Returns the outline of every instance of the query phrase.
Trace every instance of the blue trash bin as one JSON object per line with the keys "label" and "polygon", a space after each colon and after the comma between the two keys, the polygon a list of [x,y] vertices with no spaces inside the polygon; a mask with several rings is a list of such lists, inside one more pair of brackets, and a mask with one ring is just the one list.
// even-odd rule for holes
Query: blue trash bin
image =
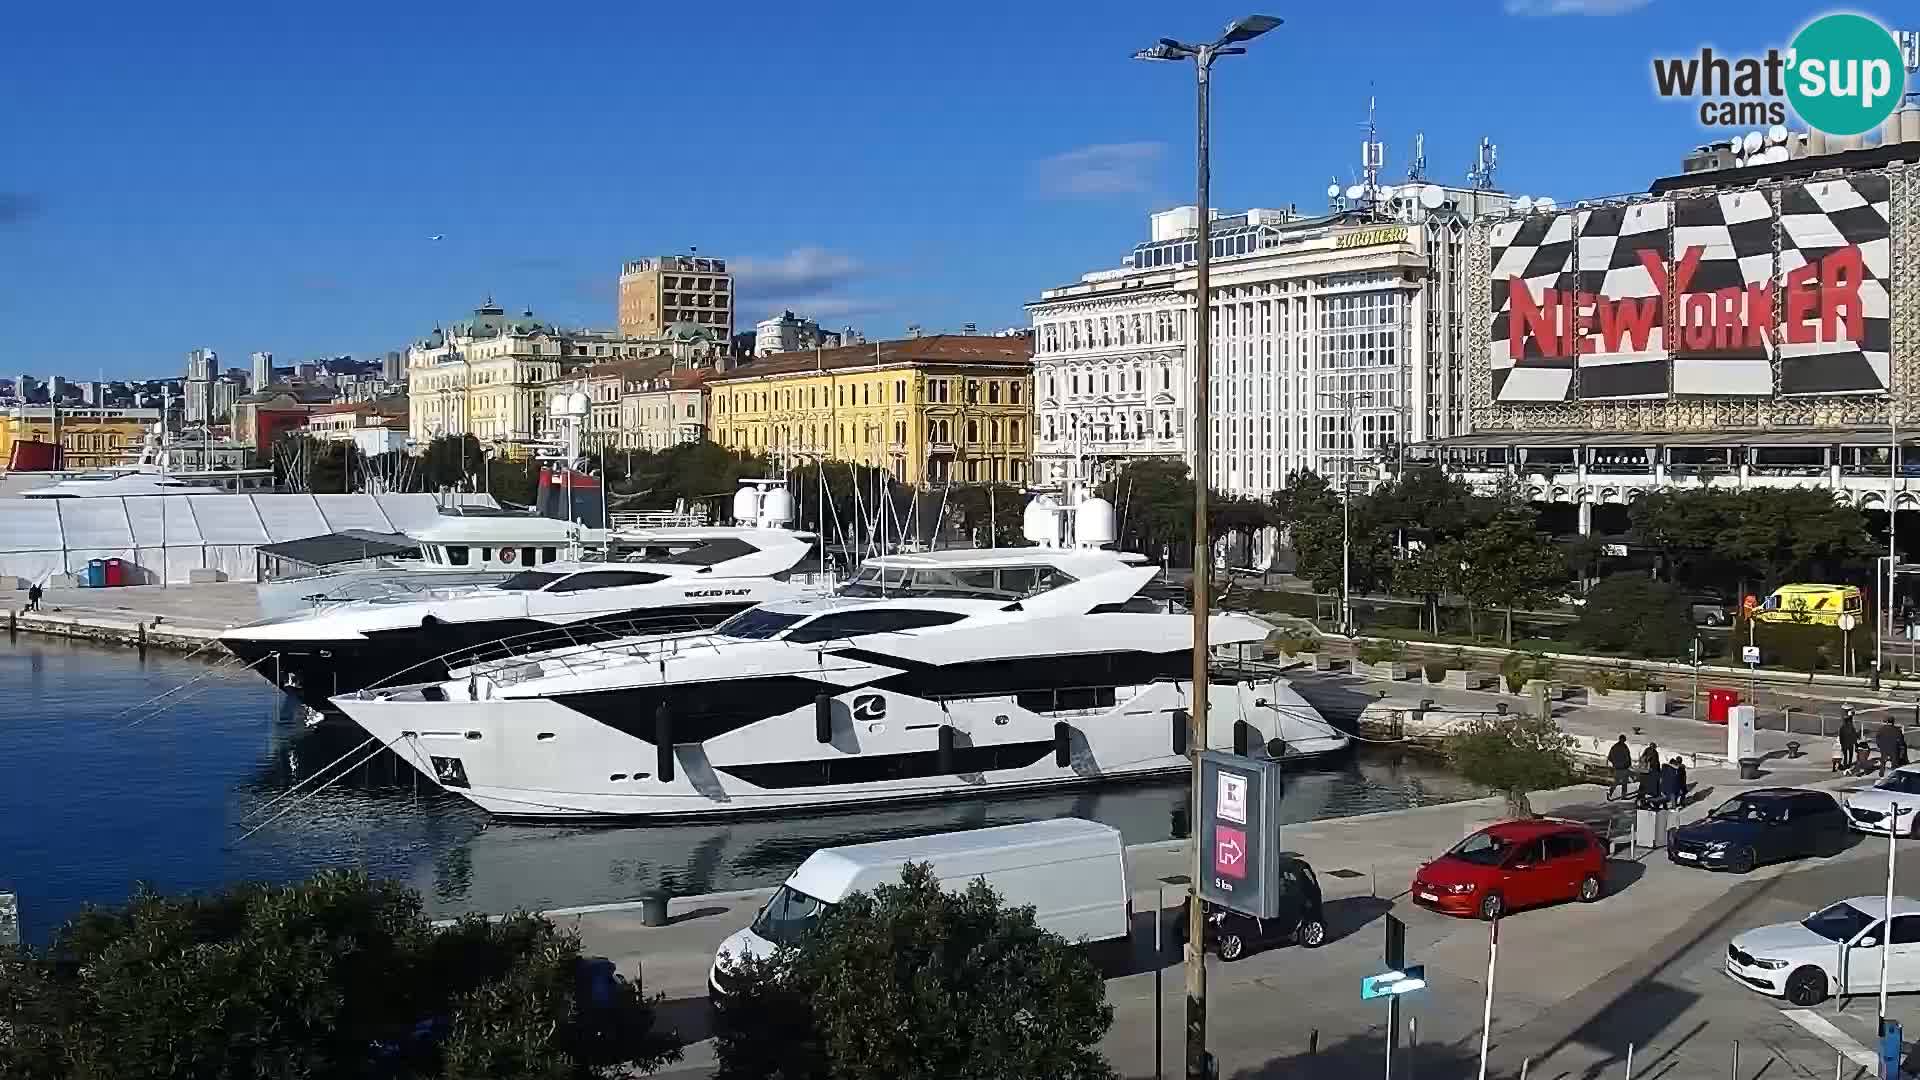
{"label": "blue trash bin", "polygon": [[89,561],[87,568],[86,583],[88,587],[104,587],[106,583],[106,564],[104,559],[95,559]]}

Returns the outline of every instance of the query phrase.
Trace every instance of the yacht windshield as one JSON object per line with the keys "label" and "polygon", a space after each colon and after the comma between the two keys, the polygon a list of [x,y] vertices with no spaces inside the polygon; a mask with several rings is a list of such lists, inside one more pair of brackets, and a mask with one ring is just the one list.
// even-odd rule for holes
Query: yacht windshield
{"label": "yacht windshield", "polygon": [[750,929],[756,935],[776,945],[787,944],[798,940],[800,936],[813,928],[830,905],[787,885],[782,885],[757,916]]}
{"label": "yacht windshield", "polygon": [[1074,577],[1052,566],[1001,567],[909,567],[868,565],[861,568],[838,592],[843,596],[876,597],[880,596],[969,598],[1012,601],[1046,592],[1074,582]]}
{"label": "yacht windshield", "polygon": [[563,574],[540,571],[521,571],[500,582],[496,587],[501,590],[512,591],[537,591],[564,576]]}
{"label": "yacht windshield", "polygon": [[770,639],[794,624],[807,617],[804,613],[791,614],[754,608],[750,608],[731,617],[718,625],[713,632],[718,635],[747,639]]}

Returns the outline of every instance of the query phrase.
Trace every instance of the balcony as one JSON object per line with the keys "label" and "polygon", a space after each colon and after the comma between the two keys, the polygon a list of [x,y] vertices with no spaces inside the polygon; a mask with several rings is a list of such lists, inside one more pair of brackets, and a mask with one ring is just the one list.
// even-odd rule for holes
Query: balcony
{"label": "balcony", "polygon": [[928,454],[933,455],[943,455],[952,456],[957,453],[957,445],[951,441],[930,440],[928,444]]}

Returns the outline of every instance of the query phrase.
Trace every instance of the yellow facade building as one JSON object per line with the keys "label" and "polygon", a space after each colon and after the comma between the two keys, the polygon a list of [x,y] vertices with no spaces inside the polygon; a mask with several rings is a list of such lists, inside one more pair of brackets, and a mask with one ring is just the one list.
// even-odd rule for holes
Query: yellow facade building
{"label": "yellow facade building", "polygon": [[937,335],[764,357],[709,379],[709,436],[724,447],[768,455],[783,463],[834,460],[886,468],[897,481],[911,485],[984,482],[1022,484],[1030,481],[1032,417],[1031,338]]}
{"label": "yellow facade building", "polygon": [[[34,469],[52,468],[89,469],[134,463],[140,455],[148,431],[161,420],[158,409],[72,408],[55,409],[45,406],[16,406],[0,411],[0,470],[13,468]],[[43,461],[57,442],[61,449],[59,462]]]}

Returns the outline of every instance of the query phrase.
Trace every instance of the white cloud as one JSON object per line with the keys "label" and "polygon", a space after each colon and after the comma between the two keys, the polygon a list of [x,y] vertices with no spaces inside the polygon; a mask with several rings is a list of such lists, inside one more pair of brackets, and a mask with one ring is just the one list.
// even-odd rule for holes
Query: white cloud
{"label": "white cloud", "polygon": [[1628,13],[1647,6],[1652,0],[1505,0],[1505,10],[1507,14],[1525,16],[1610,16]]}
{"label": "white cloud", "polygon": [[1155,171],[1167,148],[1162,142],[1137,142],[1089,145],[1053,155],[1036,163],[1034,173],[1036,191],[1043,195],[1068,198],[1093,197],[1145,193],[1152,189]]}
{"label": "white cloud", "polygon": [[857,256],[813,246],[797,248],[778,256],[748,256],[730,260],[742,317],[753,321],[789,310],[817,320],[837,318],[883,310],[885,306],[871,299],[847,294],[869,274],[869,269]]}

